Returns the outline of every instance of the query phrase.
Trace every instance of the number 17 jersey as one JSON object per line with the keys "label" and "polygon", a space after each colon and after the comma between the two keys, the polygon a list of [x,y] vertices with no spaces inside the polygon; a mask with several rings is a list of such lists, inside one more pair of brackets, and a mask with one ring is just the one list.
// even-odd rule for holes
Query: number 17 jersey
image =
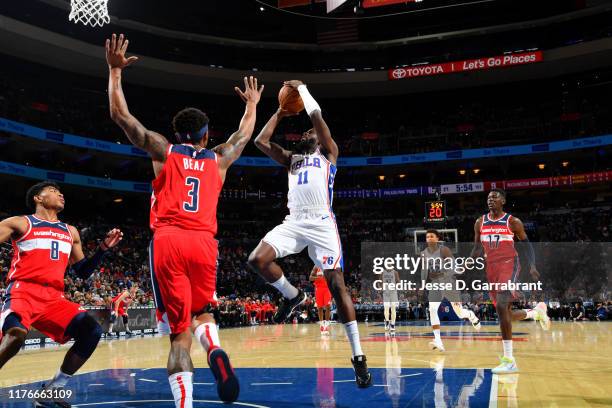
{"label": "number 17 jersey", "polygon": [[494,220],[490,218],[488,214],[483,215],[480,231],[480,238],[485,252],[486,258],[488,264],[496,262],[500,262],[512,260],[518,255],[514,245],[514,234],[511,229],[509,223],[512,216],[506,212],[501,218]]}
{"label": "number 17 jersey", "polygon": [[151,226],[156,231],[165,227],[175,227],[180,229],[209,232],[214,236],[217,231],[217,219],[216,215],[218,199],[223,183],[219,174],[216,152],[206,149],[198,150],[190,145],[183,144],[168,146],[166,161],[161,171],[152,183],[153,189],[153,194],[151,202]]}

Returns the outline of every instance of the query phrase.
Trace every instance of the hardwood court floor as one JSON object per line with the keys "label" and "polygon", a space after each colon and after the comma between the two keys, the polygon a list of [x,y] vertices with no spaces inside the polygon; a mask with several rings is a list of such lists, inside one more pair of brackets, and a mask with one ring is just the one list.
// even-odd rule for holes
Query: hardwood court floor
{"label": "hardwood court floor", "polygon": [[[487,406],[528,406],[555,407],[612,406],[612,322],[553,322],[551,330],[546,332],[536,322],[519,322],[514,325],[514,351],[520,370],[520,374],[509,376],[492,376],[489,369],[497,365],[501,349],[498,326],[483,322],[482,331],[476,332],[469,324],[451,323],[442,326],[442,337],[447,351],[443,353],[431,351],[428,346],[432,336],[431,329],[422,322],[408,322],[398,327],[395,337],[387,336],[381,323],[360,324],[362,343],[370,367],[382,369],[374,378],[390,397],[380,406],[437,406],[445,397],[447,406],[458,405],[482,384],[486,384]],[[222,345],[229,353],[234,367],[257,377],[257,369],[293,369],[350,368],[350,348],[341,324],[333,324],[330,336],[321,337],[318,324],[302,325],[260,326],[222,330],[220,334]],[[79,374],[110,369],[148,369],[165,367],[169,346],[167,338],[156,337],[102,341],[92,357]],[[65,352],[65,346],[23,351],[0,371],[0,388],[46,380],[57,371]],[[196,368],[207,368],[204,352],[199,345],[193,344],[192,354]],[[394,371],[402,379],[401,392],[405,396],[395,397],[402,405],[394,405],[392,395]],[[291,376],[291,370],[266,371],[266,376]],[[356,388],[347,385],[334,396],[340,402],[343,393],[352,394]],[[453,378],[467,373],[472,377],[454,385]],[[417,387],[424,400],[407,399],[409,395],[416,393]],[[472,399],[470,406],[481,406],[485,401]],[[415,380],[420,373],[429,375],[428,380]],[[276,402],[265,406],[283,406],[277,396]],[[157,370],[155,375],[164,380],[163,370]],[[321,371],[313,384],[321,385]],[[166,392],[167,382],[156,386]],[[311,400],[307,406],[321,406]],[[455,369],[485,369],[468,371]],[[465,388],[468,382],[473,389]],[[244,384],[245,391],[250,384]]]}

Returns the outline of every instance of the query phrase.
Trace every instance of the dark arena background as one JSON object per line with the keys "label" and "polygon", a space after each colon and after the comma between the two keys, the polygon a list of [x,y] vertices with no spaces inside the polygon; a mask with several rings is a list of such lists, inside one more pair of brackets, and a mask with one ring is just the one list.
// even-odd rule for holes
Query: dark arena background
{"label": "dark arena background", "polygon": [[[182,150],[171,121],[184,107],[195,107],[208,114],[208,149],[225,142],[238,127],[246,106],[233,87],[244,89],[245,77],[254,76],[265,88],[256,109],[256,120],[251,140],[227,172],[216,210],[218,247],[216,281],[218,304],[207,309],[215,319],[221,344],[241,385],[236,407],[612,407],[612,299],[609,289],[612,267],[612,1],[597,0],[358,0],[217,0],[193,1],[103,0],[26,0],[0,2],[0,221],[0,306],[0,407],[210,407],[222,404],[206,352],[196,335],[191,346],[193,398],[170,388],[166,366],[172,345],[161,321],[150,256],[153,167],[148,153],[133,145],[110,115],[105,41],[115,33],[130,40],[126,55],[140,58],[122,70],[123,90],[132,116]],[[320,317],[312,276],[311,247],[277,260],[288,282],[305,293],[306,300],[278,325],[274,319],[286,298],[257,272],[248,258],[263,237],[288,216],[288,171],[259,150],[254,141],[279,106],[278,94],[287,80],[301,80],[314,98],[338,148],[337,174],[322,181],[328,212],[337,225],[334,243],[339,241],[346,292],[324,273],[321,283],[332,288],[331,317]],[[25,206],[27,189],[44,179],[57,183],[66,203],[58,219],[77,228],[85,257],[93,257],[110,229],[120,228],[124,238],[98,261],[89,276],[77,275],[75,266],[66,268],[64,298],[81,306],[101,329],[101,338],[87,362],[70,377],[65,372],[65,354],[79,345],[79,331],[66,330],[67,344],[57,344],[34,319],[28,327],[17,308],[16,286],[37,284],[14,276],[28,247],[43,252],[42,238],[21,246],[23,236],[8,227],[15,217],[34,213]],[[421,285],[438,281],[445,272],[386,265],[377,273],[376,258],[423,257],[430,235],[456,260],[474,256],[473,248],[485,246],[485,265],[462,271],[451,267],[449,282],[466,284],[455,293]],[[512,279],[525,285],[502,293],[512,295],[500,318],[500,299],[481,283],[491,282],[492,257],[499,248],[511,248]],[[270,140],[290,151],[299,150],[312,124],[307,98],[305,111],[281,120]],[[372,387],[357,388],[351,356],[367,355]],[[352,333],[337,300],[342,294],[354,303],[357,330]],[[209,186],[200,194],[184,187],[187,209],[212,200]],[[126,305],[127,319],[113,318],[117,296],[132,290]],[[186,230],[182,240],[202,257],[214,257]],[[395,283],[414,281],[417,287],[378,288],[388,278]],[[52,241],[50,261],[41,255],[38,263],[44,272],[58,253]],[[22,296],[38,296],[51,288],[41,284]],[[334,169],[319,135],[324,166]],[[53,399],[36,399],[44,390],[56,392]],[[37,218],[16,218],[33,229]],[[305,172],[291,191],[309,183]],[[307,227],[299,239],[315,239]],[[512,220],[520,219],[528,241]],[[18,343],[15,333],[28,333]]]}

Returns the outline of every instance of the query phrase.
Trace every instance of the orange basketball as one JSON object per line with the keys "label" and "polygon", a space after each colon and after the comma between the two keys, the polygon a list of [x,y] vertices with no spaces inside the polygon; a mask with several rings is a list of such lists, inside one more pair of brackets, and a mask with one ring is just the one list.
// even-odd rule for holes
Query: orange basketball
{"label": "orange basketball", "polygon": [[304,108],[304,104],[298,92],[295,88],[285,85],[280,90],[278,95],[278,99],[280,107],[285,110],[292,113],[297,113],[301,112]]}

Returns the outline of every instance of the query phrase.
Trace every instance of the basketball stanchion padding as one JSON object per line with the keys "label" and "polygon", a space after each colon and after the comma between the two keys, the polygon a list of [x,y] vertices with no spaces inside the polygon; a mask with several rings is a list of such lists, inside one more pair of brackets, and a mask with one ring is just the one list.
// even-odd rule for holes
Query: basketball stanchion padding
{"label": "basketball stanchion padding", "polygon": [[80,23],[94,27],[98,26],[101,27],[105,24],[109,23],[110,19],[107,6],[108,0],[71,0],[71,11],[69,16],[69,20],[75,23]]}

